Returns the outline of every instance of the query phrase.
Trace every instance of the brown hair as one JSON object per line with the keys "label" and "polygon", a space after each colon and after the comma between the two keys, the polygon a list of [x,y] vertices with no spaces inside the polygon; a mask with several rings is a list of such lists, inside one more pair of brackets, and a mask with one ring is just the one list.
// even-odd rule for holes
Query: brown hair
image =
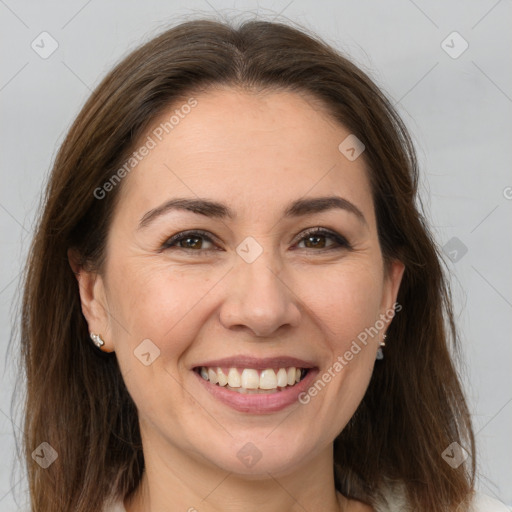
{"label": "brown hair", "polygon": [[[379,240],[385,263],[398,259],[406,265],[397,301],[403,307],[390,325],[384,361],[376,365],[367,392],[353,417],[334,443],[336,486],[344,495],[373,505],[387,482],[403,482],[410,505],[418,512],[453,510],[469,496],[475,479],[475,443],[470,416],[453,358],[460,357],[460,345],[453,316],[450,287],[442,267],[443,258],[417,205],[418,171],[414,148],[402,121],[389,101],[366,74],[318,37],[282,23],[248,20],[238,26],[203,18],[184,22],[162,33],[127,56],[103,80],[81,110],[58,153],[43,199],[44,203],[27,262],[21,310],[21,355],[27,390],[24,406],[24,455],[28,473],[32,510],[39,512],[99,511],[107,496],[126,497],[135,491],[145,467],[136,408],[126,388],[114,354],[99,354],[89,339],[88,326],[82,313],[78,287],[66,255],[69,248],[75,249],[84,267],[101,271],[109,225],[122,182],[99,201],[93,193],[113,176],[155,119],[179,99],[219,84],[254,91],[282,89],[307,94],[321,102],[332,117],[363,141],[376,214]],[[467,462],[454,469],[442,459],[442,452],[455,441],[471,454]],[[58,459],[45,470],[33,461],[31,454],[44,440],[58,452]]]}

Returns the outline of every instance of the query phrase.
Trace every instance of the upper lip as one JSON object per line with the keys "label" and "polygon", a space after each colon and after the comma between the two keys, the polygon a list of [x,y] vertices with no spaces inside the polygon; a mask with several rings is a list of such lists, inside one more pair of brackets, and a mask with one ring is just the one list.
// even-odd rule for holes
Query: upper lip
{"label": "upper lip", "polygon": [[286,368],[290,367],[303,368],[315,368],[315,364],[309,361],[299,359],[294,357],[282,356],[263,358],[258,358],[240,355],[240,356],[229,357],[220,359],[205,361],[193,366],[193,368],[208,367],[228,367],[247,368],[261,370],[272,368]]}

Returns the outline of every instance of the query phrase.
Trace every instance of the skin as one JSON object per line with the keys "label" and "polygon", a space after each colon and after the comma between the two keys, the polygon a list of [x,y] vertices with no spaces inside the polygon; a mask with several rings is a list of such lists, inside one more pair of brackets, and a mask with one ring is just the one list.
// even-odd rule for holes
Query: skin
{"label": "skin", "polygon": [[[219,88],[194,96],[199,104],[122,181],[121,197],[108,236],[106,265],[100,274],[77,269],[83,310],[90,330],[103,336],[106,351],[115,351],[127,387],[138,409],[147,471],[133,499],[124,503],[128,512],[176,510],[233,511],[371,511],[371,507],[336,493],[333,476],[332,442],[354,414],[369,384],[380,340],[391,320],[307,405],[296,404],[281,411],[262,415],[238,412],[221,403],[205,391],[191,368],[201,361],[240,354],[266,358],[282,354],[316,362],[321,376],[361,333],[394,306],[405,266],[395,260],[386,275],[379,244],[373,203],[363,156],[350,162],[337,148],[350,132],[327,116],[311,98],[291,92],[250,93],[228,88]],[[137,225],[144,214],[169,199],[182,196],[223,201],[237,213],[237,220],[220,220],[182,211],[170,211],[139,231]],[[293,199],[338,195],[355,204],[363,213],[367,224],[348,211],[337,209],[284,220],[282,211]],[[199,228],[214,236],[212,242],[200,238],[160,251],[163,241],[176,233]],[[323,227],[344,236],[353,247],[325,250],[338,244],[330,237],[303,238],[306,228]],[[264,251],[253,263],[246,263],[235,250],[248,235],[254,238]],[[143,339],[150,339],[160,350],[159,357],[146,367],[133,353]],[[261,459],[249,469],[236,457],[238,450],[250,441],[261,451]],[[176,105],[162,119],[168,119]]]}

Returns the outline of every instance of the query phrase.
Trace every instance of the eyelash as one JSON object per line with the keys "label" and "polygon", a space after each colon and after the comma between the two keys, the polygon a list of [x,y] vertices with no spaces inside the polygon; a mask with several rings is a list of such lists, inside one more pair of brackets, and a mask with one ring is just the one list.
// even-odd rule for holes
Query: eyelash
{"label": "eyelash", "polygon": [[[313,229],[306,230],[303,236],[297,243],[299,243],[311,236],[324,236],[333,239],[338,245],[338,246],[322,249],[318,249],[318,252],[327,252],[327,251],[344,249],[351,250],[352,248],[346,239],[334,232],[329,231],[323,228],[311,228]],[[202,238],[209,242],[214,243],[214,242],[207,232],[200,230],[189,231],[181,232],[165,240],[161,247],[161,251],[170,249],[177,243],[188,238]],[[217,249],[201,249],[195,250],[190,248],[178,247],[180,249],[190,252],[200,254],[206,252],[213,252]]]}

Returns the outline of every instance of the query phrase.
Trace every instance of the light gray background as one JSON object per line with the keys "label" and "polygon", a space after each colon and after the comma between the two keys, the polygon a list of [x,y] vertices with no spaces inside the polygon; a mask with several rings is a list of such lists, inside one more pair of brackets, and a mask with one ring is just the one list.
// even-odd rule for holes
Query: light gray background
{"label": "light gray background", "polygon": [[[0,270],[0,346],[4,359],[13,321],[13,302],[19,282],[19,273],[33,230],[33,223],[40,192],[62,138],[94,86],[122,56],[178,19],[217,12],[229,18],[241,12],[267,20],[278,15],[303,24],[352,57],[395,101],[416,142],[422,170],[421,194],[438,242],[443,246],[454,237],[458,238],[457,254],[447,255],[456,301],[455,308],[467,363],[461,369],[474,421],[479,451],[479,490],[512,505],[512,393],[510,332],[512,327],[512,236],[512,142],[511,0],[453,1],[396,0],[387,2],[290,0],[278,1],[121,1],[77,0],[48,2],[0,0],[1,65],[0,82],[1,133],[0,248],[2,263]],[[0,396],[0,510],[18,510],[13,498],[13,488],[23,503],[27,481],[19,470],[13,472],[14,451],[13,428],[20,432],[20,416],[11,417],[10,403],[14,379],[14,361],[5,360]],[[60,46],[48,59],[42,59],[30,46],[43,30],[49,32]],[[468,49],[457,58],[450,57],[440,44],[455,30],[469,43]],[[452,46],[451,53],[462,49],[462,41],[450,37],[445,44]],[[461,243],[468,249],[462,257]]]}

